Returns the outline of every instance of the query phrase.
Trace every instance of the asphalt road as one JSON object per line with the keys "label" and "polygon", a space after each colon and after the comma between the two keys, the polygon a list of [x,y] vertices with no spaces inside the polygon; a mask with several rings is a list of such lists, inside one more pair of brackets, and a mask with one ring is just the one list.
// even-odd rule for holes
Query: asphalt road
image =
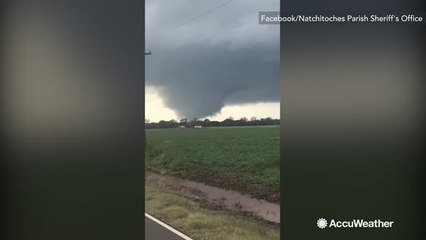
{"label": "asphalt road", "polygon": [[147,214],[145,214],[145,239],[148,240],[190,240],[192,239],[188,237],[169,226],[155,218]]}

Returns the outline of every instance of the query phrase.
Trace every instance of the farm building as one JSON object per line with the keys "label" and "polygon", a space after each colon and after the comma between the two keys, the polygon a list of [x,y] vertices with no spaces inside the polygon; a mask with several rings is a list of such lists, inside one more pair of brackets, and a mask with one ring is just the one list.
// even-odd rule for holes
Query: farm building
{"label": "farm building", "polygon": [[184,127],[186,126],[183,125],[179,126],[179,128],[186,128]]}
{"label": "farm building", "polygon": [[201,128],[203,127],[199,125],[195,125],[194,128]]}

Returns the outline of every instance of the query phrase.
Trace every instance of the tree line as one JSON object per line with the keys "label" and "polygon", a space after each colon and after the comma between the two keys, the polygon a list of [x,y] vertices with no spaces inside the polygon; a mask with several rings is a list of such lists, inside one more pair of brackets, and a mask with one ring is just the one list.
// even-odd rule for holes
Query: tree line
{"label": "tree line", "polygon": [[199,119],[193,119],[189,120],[185,118],[180,119],[179,121],[173,120],[165,121],[167,120],[162,120],[158,122],[151,122],[147,119],[145,119],[145,129],[166,128],[177,128],[179,127],[192,128],[195,126],[210,127],[233,126],[249,126],[272,125],[280,125],[280,119],[274,119],[270,117],[257,119],[259,118],[254,117],[248,119],[246,118],[234,119],[230,117],[222,121],[212,121],[208,119],[201,120]]}

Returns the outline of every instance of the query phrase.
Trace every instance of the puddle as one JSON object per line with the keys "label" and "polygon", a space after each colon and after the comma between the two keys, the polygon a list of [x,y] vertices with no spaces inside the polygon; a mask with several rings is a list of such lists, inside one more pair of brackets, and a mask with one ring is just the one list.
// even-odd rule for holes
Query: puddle
{"label": "puddle", "polygon": [[227,190],[220,188],[206,185],[206,184],[189,180],[182,179],[175,177],[163,175],[147,171],[146,174],[146,181],[150,182],[154,182],[157,184],[168,188],[190,197],[207,201],[210,203],[225,207],[230,210],[250,213],[267,221],[274,223],[280,223],[280,205],[263,200],[254,198],[249,195],[240,193],[232,190]]}

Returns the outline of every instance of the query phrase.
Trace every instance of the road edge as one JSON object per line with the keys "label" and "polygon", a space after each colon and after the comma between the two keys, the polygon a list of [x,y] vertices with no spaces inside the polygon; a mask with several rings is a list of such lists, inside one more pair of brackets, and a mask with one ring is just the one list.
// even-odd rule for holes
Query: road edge
{"label": "road edge", "polygon": [[177,235],[182,238],[186,240],[194,240],[189,237],[175,229],[163,222],[152,216],[145,212],[145,217],[147,217],[151,220],[157,223],[163,227]]}

